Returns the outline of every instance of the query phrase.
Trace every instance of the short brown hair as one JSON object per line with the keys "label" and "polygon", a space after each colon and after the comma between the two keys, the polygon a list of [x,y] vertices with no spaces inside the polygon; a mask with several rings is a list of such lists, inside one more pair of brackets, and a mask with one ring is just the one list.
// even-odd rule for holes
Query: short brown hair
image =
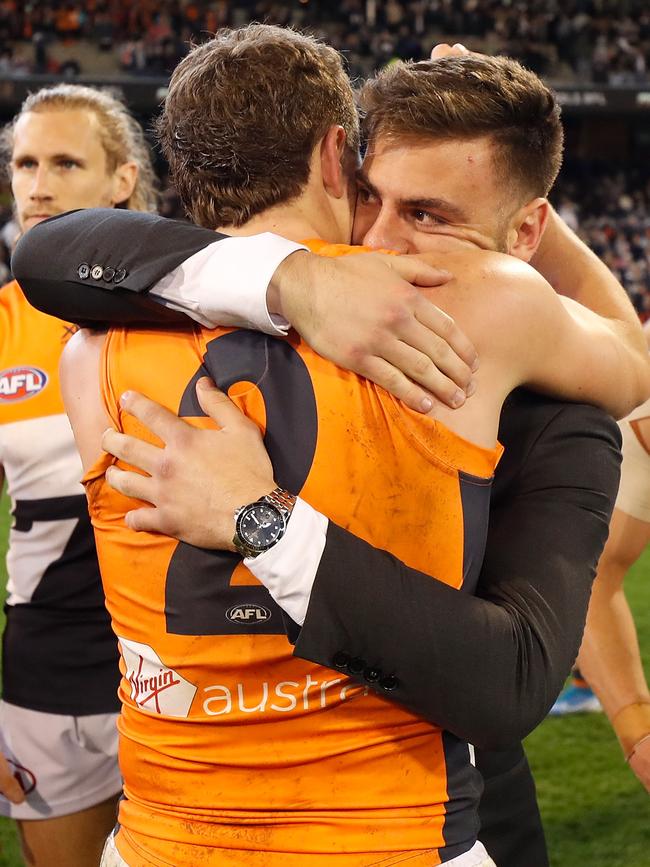
{"label": "short brown hair", "polygon": [[500,179],[528,198],[547,195],[557,176],[562,160],[563,133],[559,106],[553,94],[537,76],[509,58],[468,55],[414,63],[394,63],[365,84],[360,93],[360,106],[365,115],[363,123],[364,138],[371,144],[379,136],[468,140],[485,136],[492,140],[495,163]]}
{"label": "short brown hair", "polygon": [[112,172],[121,164],[132,161],[138,165],[138,171],[135,186],[129,198],[119,206],[132,210],[141,211],[155,211],[157,207],[156,177],[152,164],[150,152],[141,127],[122,102],[111,93],[86,86],[66,83],[44,88],[28,95],[15,118],[2,131],[0,138],[0,147],[6,170],[9,171],[11,156],[13,150],[15,125],[20,117],[29,112],[39,112],[55,110],[83,109],[93,112],[98,121],[101,144],[106,154],[108,172]]}
{"label": "short brown hair", "polygon": [[314,147],[330,126],[341,125],[347,134],[348,149],[356,155],[359,143],[358,120],[351,87],[338,52],[310,37],[288,29],[265,25],[251,25],[242,29],[220,31],[213,40],[195,47],[173,73],[162,116],[157,121],[157,131],[175,185],[186,208],[195,222],[211,229],[229,225],[240,226],[269,207],[290,201],[301,193],[309,177],[310,161]]}

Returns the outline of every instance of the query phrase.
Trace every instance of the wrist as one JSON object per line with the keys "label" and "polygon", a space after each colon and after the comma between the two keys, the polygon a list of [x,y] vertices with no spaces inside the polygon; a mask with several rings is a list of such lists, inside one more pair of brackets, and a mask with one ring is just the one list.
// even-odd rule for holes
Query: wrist
{"label": "wrist", "polygon": [[255,557],[273,547],[284,535],[297,498],[281,487],[275,487],[269,492],[237,509],[234,514],[235,527],[232,542],[235,550],[244,557]]}
{"label": "wrist", "polygon": [[285,258],[276,269],[268,285],[266,299],[268,312],[272,315],[280,316],[291,323],[290,317],[287,312],[290,308],[289,299],[293,290],[297,286],[299,290],[304,292],[309,280],[309,271],[313,254],[305,250],[298,250]]}
{"label": "wrist", "polygon": [[630,703],[618,711],[611,720],[612,725],[627,761],[631,758],[636,747],[644,740],[650,737],[650,698],[642,701]]}

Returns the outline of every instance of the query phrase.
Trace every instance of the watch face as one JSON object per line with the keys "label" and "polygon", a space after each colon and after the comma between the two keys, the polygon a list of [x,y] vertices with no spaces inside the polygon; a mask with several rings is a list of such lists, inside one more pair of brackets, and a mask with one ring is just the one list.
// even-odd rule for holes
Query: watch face
{"label": "watch face", "polygon": [[241,538],[249,545],[259,551],[265,550],[275,543],[281,536],[285,527],[285,520],[279,509],[271,504],[256,502],[244,509],[238,519],[237,530]]}

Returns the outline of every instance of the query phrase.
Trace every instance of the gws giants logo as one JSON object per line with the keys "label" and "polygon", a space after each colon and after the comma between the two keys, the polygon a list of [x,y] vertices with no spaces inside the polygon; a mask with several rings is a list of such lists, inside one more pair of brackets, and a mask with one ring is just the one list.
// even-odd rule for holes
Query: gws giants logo
{"label": "gws giants logo", "polygon": [[48,378],[45,372],[35,367],[21,367],[0,371],[0,402],[16,402],[28,399],[37,395],[44,389],[48,382]]}
{"label": "gws giants logo", "polygon": [[168,668],[150,646],[119,637],[122,654],[126,668],[125,677],[130,687],[130,697],[138,707],[151,712],[176,717],[188,717],[197,688],[172,669]]}

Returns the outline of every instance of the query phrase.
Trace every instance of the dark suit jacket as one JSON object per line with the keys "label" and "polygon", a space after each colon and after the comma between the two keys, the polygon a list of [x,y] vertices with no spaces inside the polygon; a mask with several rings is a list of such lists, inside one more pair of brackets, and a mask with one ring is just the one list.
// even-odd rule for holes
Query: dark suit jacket
{"label": "dark suit jacket", "polygon": [[[547,863],[532,782],[518,741],[542,720],[559,691],[578,651],[596,565],[605,541],[619,479],[620,435],[614,421],[593,407],[563,403],[519,389],[504,405],[499,435],[506,451],[496,471],[486,552],[476,596],[460,593],[331,524],[304,625],[295,640],[295,655],[345,672],[481,748],[503,752],[476,753],[492,796],[482,804],[483,838],[500,867],[540,867]],[[185,316],[163,308],[146,294],[153,284],[189,256],[223,236],[193,226],[123,211],[92,210],[59,217],[36,226],[20,241],[13,260],[14,273],[30,301],[44,311],[78,323],[186,321]],[[121,273],[120,283],[93,278],[83,266],[97,263]],[[530,842],[519,839],[527,820],[532,827]],[[528,820],[511,814],[524,803]],[[517,772],[520,788],[515,790],[510,775]]]}

